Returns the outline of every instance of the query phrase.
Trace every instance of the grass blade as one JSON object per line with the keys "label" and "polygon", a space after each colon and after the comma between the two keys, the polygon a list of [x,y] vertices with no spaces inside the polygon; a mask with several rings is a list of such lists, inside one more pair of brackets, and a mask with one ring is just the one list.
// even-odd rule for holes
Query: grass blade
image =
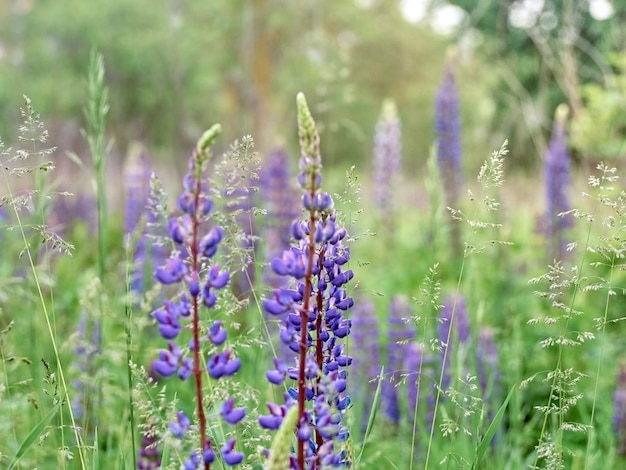
{"label": "grass blade", "polygon": [[355,466],[358,465],[362,457],[366,443],[368,438],[371,433],[376,416],[380,399],[383,378],[384,376],[384,366],[382,366],[380,371],[379,378],[372,406],[368,420],[367,426],[363,440],[363,444],[360,451],[355,463]]}
{"label": "grass blade", "polygon": [[502,420],[506,409],[516,387],[512,387],[503,403],[495,415],[483,439],[477,447],[473,464],[472,469],[477,469],[479,463],[486,452],[494,435]]}
{"label": "grass blade", "polygon": [[39,423],[34,427],[21,444],[15,456],[9,465],[8,470],[12,470],[20,459],[32,445],[36,442],[50,422],[55,417],[59,410],[62,402],[60,399],[57,403]]}

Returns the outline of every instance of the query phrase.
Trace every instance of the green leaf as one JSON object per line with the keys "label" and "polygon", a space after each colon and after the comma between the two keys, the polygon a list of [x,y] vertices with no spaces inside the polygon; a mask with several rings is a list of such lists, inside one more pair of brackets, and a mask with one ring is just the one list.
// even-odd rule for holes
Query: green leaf
{"label": "green leaf", "polygon": [[29,433],[21,444],[15,456],[9,465],[8,470],[12,470],[20,459],[32,445],[36,442],[50,422],[55,417],[59,410],[61,405],[61,399],[57,403],[39,423]]}
{"label": "green leaf", "polygon": [[473,464],[472,465],[472,469],[476,469],[481,460],[488,448],[492,439],[504,416],[505,411],[512,396],[515,387],[512,387],[503,403],[495,415],[483,439],[477,447]]}

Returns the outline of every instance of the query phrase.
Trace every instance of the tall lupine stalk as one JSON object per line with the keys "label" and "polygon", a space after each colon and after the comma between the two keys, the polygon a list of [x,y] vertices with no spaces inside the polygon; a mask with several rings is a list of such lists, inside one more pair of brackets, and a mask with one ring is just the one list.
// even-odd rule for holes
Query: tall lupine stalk
{"label": "tall lupine stalk", "polygon": [[412,316],[411,308],[407,298],[402,296],[397,296],[392,299],[390,307],[389,326],[387,352],[387,369],[389,376],[383,381],[382,392],[382,396],[385,414],[396,426],[399,425],[401,415],[399,406],[397,386],[403,375],[403,370],[409,342],[415,335],[413,324],[410,320]]}
{"label": "tall lupine stalk", "polygon": [[401,163],[401,127],[395,104],[391,99],[384,101],[382,111],[375,129],[373,171],[372,179],[374,184],[374,203],[381,212],[384,224],[388,225],[393,222],[392,205],[393,187],[394,181],[400,171]]}
{"label": "tall lupine stalk", "polygon": [[[462,181],[462,156],[459,100],[453,67],[453,60],[448,59],[440,85],[437,91],[435,106],[435,128],[437,140],[437,154],[440,173],[444,188],[446,207],[451,208],[456,208]],[[460,229],[460,222],[455,218],[451,216],[450,223],[451,242],[453,250],[457,255],[462,253],[462,249]]]}
{"label": "tall lupine stalk", "polygon": [[550,262],[564,259],[566,252],[566,245],[565,230],[573,226],[573,215],[568,213],[571,208],[567,194],[570,184],[569,170],[570,164],[570,158],[567,144],[566,123],[568,112],[568,105],[561,104],[556,111],[549,148],[546,155],[545,164],[546,207],[545,218],[545,234],[548,254]]}
{"label": "tall lupine stalk", "polygon": [[[344,345],[339,342],[350,333],[351,323],[343,315],[354,303],[343,286],[353,278],[353,272],[343,268],[349,259],[349,250],[341,244],[348,232],[337,225],[331,196],[321,190],[321,161],[318,130],[308,108],[304,95],[300,93],[297,97],[298,123],[301,150],[300,171],[297,180],[304,191],[302,202],[308,221],[294,220],[291,231],[296,243],[279,257],[273,259],[271,265],[275,273],[293,278],[294,289],[282,288],[274,289],[272,297],[263,301],[265,312],[274,315],[287,314],[287,320],[281,330],[280,339],[298,353],[297,368],[289,368],[278,358],[274,358],[275,368],[265,374],[271,383],[281,385],[287,377],[296,381],[297,388],[289,388],[284,406],[267,403],[271,415],[258,418],[261,426],[268,429],[279,429],[289,408],[295,406],[298,410],[296,430],[297,450],[290,463],[292,469],[300,470],[349,465],[349,456],[334,446],[347,438],[347,433],[340,420],[351,400],[346,394],[347,367],[352,359],[344,354]],[[307,407],[306,402],[311,402],[313,406]]]}
{"label": "tall lupine stalk", "polygon": [[[215,459],[212,442],[207,436],[207,420],[203,402],[203,378],[207,371],[211,378],[216,379],[233,375],[240,369],[241,361],[228,349],[222,348],[221,352],[217,352],[227,339],[227,333],[221,320],[213,321],[208,331],[202,331],[200,324],[200,309],[202,305],[209,309],[213,308],[217,301],[216,291],[225,288],[230,278],[229,272],[220,271],[220,265],[211,261],[223,237],[222,229],[215,225],[207,231],[206,225],[213,207],[213,202],[207,195],[203,172],[209,160],[211,145],[221,131],[219,124],[205,132],[198,142],[189,161],[189,171],[183,181],[184,190],[177,202],[178,209],[182,212],[181,216],[171,218],[169,222],[169,234],[176,246],[187,255],[182,260],[176,252],[166,261],[166,265],[155,270],[155,278],[164,285],[180,284],[183,290],[177,301],[166,300],[163,307],[153,313],[159,325],[159,332],[168,342],[168,348],[160,351],[159,358],[153,362],[153,367],[160,375],[167,377],[176,373],[181,380],[194,376],[201,456],[193,450],[189,459],[185,461],[185,469],[194,469],[202,466],[208,470]],[[232,426],[245,417],[245,408],[234,408],[234,401],[231,397],[221,406],[221,417]],[[191,321],[192,338],[190,344],[192,358],[186,357],[185,351],[172,341],[179,335],[184,319]],[[237,465],[243,461],[244,455],[234,451],[235,440],[231,439],[222,447],[221,454],[226,465]],[[179,411],[174,422],[170,423],[170,431],[176,438],[182,438],[191,425],[190,420],[183,412]],[[210,356],[207,369],[202,366],[201,353],[202,348],[209,349]]]}

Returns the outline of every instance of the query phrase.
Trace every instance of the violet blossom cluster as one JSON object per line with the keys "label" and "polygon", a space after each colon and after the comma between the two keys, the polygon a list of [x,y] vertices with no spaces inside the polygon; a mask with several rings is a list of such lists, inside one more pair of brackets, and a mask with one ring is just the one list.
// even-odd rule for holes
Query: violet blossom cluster
{"label": "violet blossom cluster", "polygon": [[[193,450],[184,464],[185,470],[200,468],[207,470],[216,458],[216,453],[213,449],[214,442],[207,438],[206,419],[203,403],[202,377],[207,373],[213,379],[231,376],[239,370],[242,361],[226,345],[227,333],[221,320],[214,320],[207,331],[201,331],[199,315],[201,306],[211,309],[216,305],[218,291],[226,287],[231,274],[220,269],[220,265],[213,260],[223,236],[223,230],[218,226],[207,227],[214,202],[207,196],[203,175],[203,170],[209,155],[209,147],[220,131],[219,126],[214,126],[201,137],[189,161],[189,171],[183,180],[184,190],[176,202],[181,215],[169,219],[169,235],[177,249],[154,274],[157,281],[164,285],[177,285],[182,291],[175,300],[165,300],[162,308],[153,312],[161,336],[167,340],[167,348],[160,351],[158,359],[153,362],[153,369],[164,378],[174,375],[184,381],[191,376],[195,378],[197,414],[199,422],[200,452]],[[221,408],[221,417],[228,425],[234,425],[246,416],[245,408],[236,408],[232,398],[225,401]],[[235,450],[235,439],[230,439],[225,443],[220,452],[224,463],[229,466],[241,463],[245,456]],[[169,424],[170,433],[177,438],[183,438],[191,426],[190,420],[183,411],[178,411],[175,420]],[[191,340],[185,340],[188,347],[182,347],[174,341],[190,329],[192,334]],[[200,351],[207,351],[209,355],[206,370],[201,367]]]}
{"label": "violet blossom cluster", "polygon": [[347,368],[353,359],[345,354],[345,339],[350,334],[351,322],[344,315],[354,304],[353,299],[347,294],[345,286],[353,277],[353,271],[345,268],[351,254],[342,242],[348,233],[337,222],[331,196],[321,190],[321,158],[319,154],[319,136],[303,95],[298,94],[298,120],[302,155],[299,165],[300,171],[297,180],[303,190],[302,205],[309,220],[294,220],[290,230],[295,243],[272,261],[271,267],[275,274],[291,278],[289,286],[276,288],[270,298],[264,299],[263,306],[266,313],[275,316],[285,315],[286,319],[281,327],[280,340],[298,355],[296,367],[292,367],[278,358],[274,358],[274,368],[265,374],[269,382],[279,386],[286,380],[296,381],[295,386],[288,389],[284,405],[268,403],[269,415],[261,416],[259,422],[263,428],[275,430],[279,428],[289,407],[298,406],[297,437],[297,451],[291,458],[290,468],[300,470],[349,465],[348,457],[342,448],[348,433],[342,422],[342,417],[351,402],[346,392]]}

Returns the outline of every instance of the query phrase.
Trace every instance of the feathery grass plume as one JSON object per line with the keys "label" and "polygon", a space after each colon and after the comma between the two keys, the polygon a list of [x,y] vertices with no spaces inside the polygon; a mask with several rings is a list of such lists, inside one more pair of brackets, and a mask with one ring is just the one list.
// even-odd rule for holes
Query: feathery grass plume
{"label": "feathery grass plume", "polygon": [[392,299],[389,311],[389,323],[387,353],[387,365],[388,375],[384,378],[381,397],[385,414],[391,421],[394,425],[399,426],[401,414],[397,387],[403,375],[403,367],[405,362],[409,341],[413,339],[415,335],[414,329],[410,320],[412,317],[412,310],[408,300],[405,296],[396,296]]}
{"label": "feathery grass plume", "polygon": [[[452,208],[457,207],[462,180],[462,156],[459,100],[454,71],[454,52],[449,52],[440,86],[437,91],[435,103],[435,129],[437,140],[437,153],[439,168],[444,190],[446,206]],[[453,216],[450,221],[450,229],[451,243],[454,253],[458,254],[462,252],[460,224]]]}
{"label": "feathery grass plume", "polygon": [[[71,254],[74,247],[48,228],[45,219],[48,195],[44,176],[55,168],[54,162],[48,159],[57,149],[44,146],[49,135],[39,114],[35,112],[30,99],[24,95],[25,106],[19,109],[23,120],[18,130],[18,147],[8,149],[0,139],[0,171],[3,181],[0,205],[10,207],[22,248],[19,257],[26,259],[32,278],[34,293],[29,293],[23,300],[27,301],[13,315],[25,314],[19,321],[26,324],[28,340],[24,344],[31,354],[41,357],[47,372],[45,382],[54,386],[54,392],[43,392],[53,397],[52,407],[43,418],[30,431],[15,451],[15,455],[7,468],[14,468],[23,458],[27,450],[31,448],[37,438],[43,442],[50,434],[46,430],[51,420],[59,414],[62,405],[72,401],[71,389],[65,377],[66,372],[61,357],[56,327],[56,314],[54,298],[54,284],[49,282],[50,265],[46,256],[42,265],[36,265],[36,253],[33,247],[40,243],[46,246],[51,246],[62,253]],[[71,407],[67,407],[70,419],[67,425],[55,428],[59,431],[59,441],[66,442],[73,439],[76,444],[76,465],[84,470],[86,466],[84,442]],[[14,190],[14,178],[22,178],[28,175],[34,176],[35,189]],[[75,456],[67,447],[61,449],[57,448],[47,454],[62,459]],[[0,342],[6,332],[14,326],[15,322],[2,319],[1,324],[8,325],[0,334]],[[54,359],[52,366],[44,359],[43,355],[53,355]],[[13,442],[18,442],[14,425],[12,426]],[[29,422],[21,417],[14,422],[24,422],[27,427]],[[41,325],[45,325],[46,337],[40,332]],[[2,354],[4,358],[5,348],[0,344]],[[6,379],[2,388],[9,386]],[[38,408],[36,399],[31,402]],[[65,434],[71,431],[72,439]],[[40,380],[40,376],[34,376],[34,380]],[[27,357],[22,362],[31,361]],[[10,400],[9,405],[15,404]]]}
{"label": "feathery grass plume", "polygon": [[381,212],[386,227],[393,222],[393,207],[392,200],[394,183],[401,167],[401,127],[395,104],[392,99],[386,99],[383,103],[381,114],[375,129],[373,171],[372,179],[374,186],[374,201],[376,206]]}
{"label": "feathery grass plume", "polygon": [[546,155],[545,164],[546,209],[544,219],[548,260],[563,259],[565,257],[567,244],[565,230],[573,226],[574,216],[569,212],[571,208],[567,194],[570,184],[570,158],[567,143],[566,124],[568,112],[568,105],[560,104],[555,113],[555,118],[548,150]]}
{"label": "feathery grass plume", "polygon": [[141,296],[147,283],[145,279],[147,274],[153,271],[153,267],[162,264],[167,256],[164,246],[157,243],[151,243],[148,236],[158,219],[158,215],[149,209],[149,205],[151,189],[152,165],[144,147],[138,143],[133,143],[129,149],[124,171],[125,193],[124,231],[126,239],[131,238],[144,219],[140,233],[137,234],[138,240],[134,249],[133,262],[130,284],[130,290],[137,298]]}
{"label": "feathery grass plume", "polygon": [[287,367],[278,357],[274,359],[275,369],[267,371],[266,376],[269,382],[279,386],[288,378],[296,381],[297,387],[291,387],[285,395],[285,405],[267,404],[271,415],[259,417],[261,427],[276,430],[281,425],[288,408],[295,406],[298,410],[296,431],[297,439],[297,450],[292,462],[292,468],[299,470],[317,466],[349,466],[350,456],[344,448],[349,435],[342,422],[342,417],[351,402],[346,393],[347,368],[353,359],[345,355],[342,341],[350,334],[351,322],[343,316],[355,303],[347,294],[345,286],[353,277],[353,272],[344,268],[349,259],[349,249],[343,246],[342,241],[347,235],[347,230],[337,224],[333,200],[328,193],[321,191],[321,157],[319,151],[319,135],[303,94],[299,93],[297,97],[298,124],[301,150],[300,171],[297,180],[303,190],[302,203],[306,216],[305,221],[295,220],[290,230],[296,242],[279,257],[273,258],[271,266],[276,274],[293,278],[293,288],[275,288],[272,297],[263,300],[263,308],[270,315],[287,314],[287,321],[282,327],[280,337],[298,356],[298,368]]}
{"label": "feathery grass plume", "polygon": [[613,431],[617,441],[618,456],[626,457],[626,364],[620,364],[614,396],[613,425]]}
{"label": "feathery grass plume", "polygon": [[353,357],[351,382],[353,387],[352,399],[361,403],[363,407],[361,426],[361,431],[365,432],[378,382],[381,370],[379,331],[379,322],[374,309],[374,303],[368,298],[360,295],[351,314],[352,328],[352,338],[349,352]]}
{"label": "feathery grass plume", "polygon": [[[231,288],[238,299],[247,299],[254,288],[256,280],[255,267],[254,261],[258,252],[256,215],[254,209],[256,205],[256,195],[259,191],[258,168],[254,168],[233,179],[229,183],[226,195],[227,201],[226,210],[232,213],[242,235],[241,247],[245,253],[250,254],[250,259],[246,260],[244,269],[234,272],[231,281]],[[254,171],[254,175],[248,174]]]}
{"label": "feathery grass plume", "polygon": [[[202,383],[206,371],[213,380],[234,375],[240,369],[241,361],[226,344],[228,334],[222,320],[213,320],[207,331],[201,328],[200,312],[202,306],[212,310],[217,304],[217,291],[224,289],[229,281],[231,275],[213,260],[224,234],[220,226],[207,227],[214,205],[213,200],[208,197],[204,173],[210,156],[210,148],[221,131],[220,125],[213,125],[199,140],[189,160],[189,171],[183,179],[184,190],[177,200],[177,206],[182,215],[172,217],[169,222],[169,235],[180,251],[175,251],[164,265],[155,270],[155,279],[163,285],[179,285],[182,291],[175,300],[166,300],[162,308],[152,313],[158,324],[161,336],[168,341],[168,347],[160,351],[159,358],[153,362],[154,369],[164,378],[175,374],[183,381],[193,376],[195,384],[196,415],[199,429],[198,436],[200,453],[193,448],[184,464],[186,469],[202,468],[209,470],[216,457],[213,447],[216,443],[207,433],[207,416],[205,410],[205,398]],[[246,408],[235,408],[234,399],[229,397],[221,406],[220,415],[225,423],[233,426],[245,417]],[[191,421],[182,411],[177,411],[175,420],[169,423],[170,434],[176,438],[183,439],[192,426]],[[220,451],[224,464],[230,466],[240,464],[244,459],[243,453],[235,451],[236,439],[228,439]],[[191,322],[191,339],[184,342],[189,345],[191,356],[173,341],[182,333],[183,324]],[[201,352],[209,355],[205,370]],[[186,256],[179,256],[184,248]]]}
{"label": "feathery grass plume", "polygon": [[254,270],[258,239],[256,231],[256,217],[264,214],[264,210],[256,206],[256,194],[259,190],[259,177],[260,159],[258,154],[254,149],[254,140],[250,135],[246,135],[233,143],[228,151],[212,162],[208,189],[210,195],[216,204],[216,210],[213,215],[215,222],[222,227],[225,235],[223,248],[221,257],[225,268],[231,272],[236,281],[231,286],[235,302],[227,302],[231,313],[243,312],[248,304],[254,279]]}

